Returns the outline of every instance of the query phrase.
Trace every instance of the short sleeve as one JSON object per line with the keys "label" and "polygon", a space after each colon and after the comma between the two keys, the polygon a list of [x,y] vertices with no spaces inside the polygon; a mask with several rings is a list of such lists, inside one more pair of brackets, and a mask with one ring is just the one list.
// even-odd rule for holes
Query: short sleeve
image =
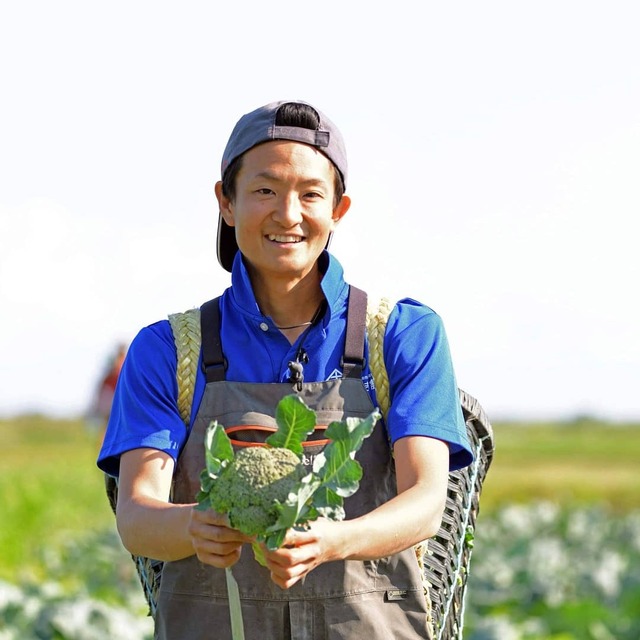
{"label": "short sleeve", "polygon": [[98,459],[99,468],[114,476],[118,476],[121,453],[138,448],[153,448],[164,452],[176,459],[186,439],[187,431],[179,413],[177,405],[176,350],[169,322],[162,321],[142,329],[131,343],[116,387],[111,413],[102,447]]}
{"label": "short sleeve", "polygon": [[424,435],[447,441],[450,451],[450,469],[454,470],[469,465],[473,458],[462,413],[457,384],[444,325],[439,315],[426,306],[407,298],[396,304],[389,317],[384,340],[384,357],[389,377],[390,397],[391,401],[387,424],[392,443],[405,436]]}

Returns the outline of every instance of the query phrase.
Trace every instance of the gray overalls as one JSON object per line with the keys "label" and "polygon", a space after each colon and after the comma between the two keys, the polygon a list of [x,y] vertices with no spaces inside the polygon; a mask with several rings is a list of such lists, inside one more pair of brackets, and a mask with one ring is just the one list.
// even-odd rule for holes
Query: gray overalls
{"label": "gray overalls", "polygon": [[[419,570],[413,549],[375,561],[343,561],[322,564],[289,590],[282,590],[271,581],[268,570],[256,563],[251,548],[246,545],[238,563],[232,567],[241,596],[246,640],[413,640],[430,637],[427,627],[427,612]],[[281,383],[267,384],[224,381],[224,367],[219,335],[219,314],[217,300],[202,306],[203,358],[207,384],[193,427],[177,464],[173,498],[175,503],[191,503],[199,489],[199,475],[204,466],[204,433],[210,422],[215,420],[232,431],[234,445],[265,440],[264,432],[250,427],[267,427],[275,430],[274,412],[277,403],[284,396],[297,391],[306,404],[316,411],[318,425],[326,425],[349,416],[366,418],[374,408],[361,380],[366,301],[363,293],[351,286],[343,379],[299,384]],[[160,640],[224,640],[231,637],[230,621],[224,570],[201,564],[195,555],[179,561],[165,563],[156,613],[156,638]],[[384,424],[379,422],[356,456],[364,471],[359,490],[345,501],[346,518],[351,519],[369,512],[397,495],[394,468]],[[309,464],[324,446],[322,431],[318,430],[305,444],[304,464]],[[349,353],[355,341],[360,362]]]}

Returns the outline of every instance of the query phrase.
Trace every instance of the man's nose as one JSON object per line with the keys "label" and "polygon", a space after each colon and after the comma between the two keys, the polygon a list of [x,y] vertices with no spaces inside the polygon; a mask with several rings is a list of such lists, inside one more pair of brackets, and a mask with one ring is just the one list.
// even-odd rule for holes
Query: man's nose
{"label": "man's nose", "polygon": [[278,222],[284,226],[290,227],[299,223],[302,219],[302,206],[297,194],[293,193],[283,195],[283,196],[279,201],[273,216]]}

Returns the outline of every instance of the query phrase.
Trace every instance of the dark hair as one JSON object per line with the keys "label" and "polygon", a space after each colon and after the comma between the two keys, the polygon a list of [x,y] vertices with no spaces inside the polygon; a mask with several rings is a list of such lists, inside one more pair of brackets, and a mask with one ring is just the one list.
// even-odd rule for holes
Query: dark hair
{"label": "dark hair", "polygon": [[[317,130],[320,125],[320,119],[318,113],[310,105],[297,103],[286,103],[277,108],[275,124],[279,126],[289,126]],[[232,161],[227,168],[222,178],[222,193],[232,201],[236,198],[235,188],[237,176],[242,166],[243,154]],[[340,173],[335,165],[331,162],[334,173],[334,208],[338,205],[344,193],[344,187]]]}

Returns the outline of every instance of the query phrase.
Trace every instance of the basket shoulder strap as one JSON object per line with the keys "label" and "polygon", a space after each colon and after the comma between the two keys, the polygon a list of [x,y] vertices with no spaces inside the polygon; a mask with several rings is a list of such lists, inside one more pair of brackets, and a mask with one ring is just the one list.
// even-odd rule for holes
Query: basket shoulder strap
{"label": "basket shoulder strap", "polygon": [[[389,381],[383,355],[384,339],[387,322],[394,305],[386,298],[382,298],[376,303],[369,303],[367,310],[367,332],[369,343],[369,363],[375,386],[378,403],[386,421],[390,405],[390,398]],[[427,616],[428,624],[433,630],[433,617],[430,585],[426,577],[424,559],[428,551],[428,541],[426,540],[414,545],[414,551],[421,573],[424,594],[427,607]]]}
{"label": "basket shoulder strap", "polygon": [[378,403],[386,420],[390,404],[388,375],[385,367],[383,350],[385,333],[387,321],[393,307],[392,303],[388,299],[383,297],[377,302],[369,302],[367,308],[366,324],[369,347],[369,365],[374,381]]}
{"label": "basket shoulder strap", "polygon": [[185,425],[189,427],[198,364],[200,355],[201,340],[200,309],[191,309],[184,312],[169,315],[169,320],[172,330],[177,352],[177,367],[176,372],[178,391],[178,408]]}

